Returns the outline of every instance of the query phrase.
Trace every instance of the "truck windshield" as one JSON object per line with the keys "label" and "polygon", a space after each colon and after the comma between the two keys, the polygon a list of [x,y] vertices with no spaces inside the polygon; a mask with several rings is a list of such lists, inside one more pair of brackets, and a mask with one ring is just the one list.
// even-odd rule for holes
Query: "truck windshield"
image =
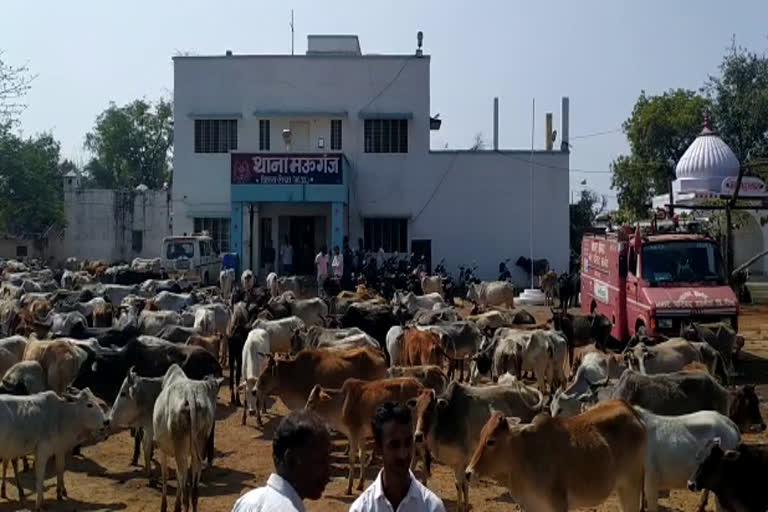
{"label": "truck windshield", "polygon": [[194,244],[191,242],[182,242],[169,242],[167,246],[167,251],[166,258],[170,260],[176,259],[184,257],[190,259],[194,257]]}
{"label": "truck windshield", "polygon": [[645,245],[642,250],[642,277],[652,285],[678,283],[690,283],[709,282],[723,285],[725,282],[720,254],[717,246],[711,242],[679,241],[681,242],[664,242]]}

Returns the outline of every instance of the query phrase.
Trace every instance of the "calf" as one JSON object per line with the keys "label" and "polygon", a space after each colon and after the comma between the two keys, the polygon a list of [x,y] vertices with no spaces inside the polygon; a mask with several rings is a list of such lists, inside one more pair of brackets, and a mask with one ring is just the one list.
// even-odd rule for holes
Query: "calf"
{"label": "calf", "polygon": [[181,368],[174,363],[163,377],[162,388],[155,402],[153,410],[153,424],[154,438],[161,453],[162,490],[161,511],[166,512],[167,502],[168,456],[173,456],[176,463],[177,484],[175,510],[180,510],[183,497],[185,511],[189,509],[190,500],[193,509],[197,511],[198,487],[207,441],[212,434],[215,421],[216,399],[220,382],[210,376],[201,381],[188,379]]}
{"label": "calf", "polygon": [[768,510],[768,490],[765,486],[765,475],[768,470],[768,446],[741,444],[735,449],[724,451],[719,442],[715,439],[704,451],[706,456],[688,481],[688,488],[692,491],[708,489],[714,492],[720,504],[725,510],[755,512]]}
{"label": "calf", "polygon": [[266,365],[268,358],[268,354],[272,354],[270,343],[270,334],[263,329],[257,328],[249,332],[242,349],[243,383],[238,385],[238,391],[244,391],[244,405],[242,419],[242,425],[246,425],[246,413],[256,414],[258,424],[263,426],[261,415],[264,405],[255,391],[258,380]]}
{"label": "calf", "polygon": [[404,366],[433,365],[441,366],[444,353],[440,344],[440,338],[438,334],[431,332],[426,332],[413,328],[404,330],[403,357],[402,361]]}
{"label": "calf", "polygon": [[408,366],[397,366],[388,368],[387,373],[388,378],[409,377],[416,378],[425,388],[433,389],[436,393],[441,394],[447,386],[449,381],[447,376],[443,370],[438,366],[434,365]]}
{"label": "calf", "polygon": [[521,419],[506,417],[502,412],[494,412],[483,428],[471,460],[466,468],[466,479],[470,480],[475,474],[489,476],[500,482],[506,483],[513,499],[525,510],[562,511],[585,507],[597,507],[616,491],[622,512],[638,511],[642,508],[643,478],[647,447],[646,428],[636,412],[625,402],[606,402],[576,417],[563,419],[542,415],[537,416],[530,425],[519,425]]}
{"label": "calf", "polygon": [[[46,466],[49,458],[55,455],[57,479],[57,500],[67,496],[64,480],[65,458],[74,446],[96,433],[101,435],[110,423],[99,404],[89,390],[85,388],[76,395],[71,395],[61,398],[51,391],[47,391],[30,396],[0,396],[0,458],[4,460],[12,460],[31,454],[35,454],[36,492],[36,510],[40,510],[43,503],[43,487]],[[19,496],[24,494],[19,486]],[[14,461],[14,473],[17,466]]]}
{"label": "calf", "polygon": [[386,335],[386,347],[389,358],[389,364],[390,368],[402,365],[403,361],[404,331],[403,326],[392,326],[388,331]]}
{"label": "calf", "polygon": [[358,456],[360,472],[360,479],[357,489],[362,491],[364,484],[364,473],[363,454],[366,438],[372,437],[371,420],[378,405],[387,401],[392,401],[404,403],[417,396],[424,389],[420,382],[412,378],[395,378],[369,382],[357,379],[348,379],[340,389],[330,389],[317,385],[312,389],[305,407],[316,412],[334,429],[346,435],[349,441],[349,469],[347,494],[351,494],[355,461]]}
{"label": "calf", "polygon": [[657,498],[660,490],[685,489],[689,478],[697,468],[697,456],[711,439],[719,438],[724,449],[735,449],[740,441],[740,432],[736,424],[725,416],[713,411],[702,411],[695,413],[677,416],[659,416],[639,407],[634,408],[647,428],[648,436],[648,447],[645,466],[644,489],[648,512],[658,511]]}
{"label": "calf", "polygon": [[[154,436],[153,429],[153,411],[155,402],[162,388],[163,377],[141,377],[131,368],[122,384],[117,398],[112,407],[110,416],[111,420],[111,427],[114,432],[124,428],[140,429],[141,435],[138,431],[135,436],[136,445],[141,441],[144,454],[145,469],[148,479],[152,480],[151,460],[152,456],[152,445]],[[135,447],[133,464],[137,463],[138,454],[137,445]]]}

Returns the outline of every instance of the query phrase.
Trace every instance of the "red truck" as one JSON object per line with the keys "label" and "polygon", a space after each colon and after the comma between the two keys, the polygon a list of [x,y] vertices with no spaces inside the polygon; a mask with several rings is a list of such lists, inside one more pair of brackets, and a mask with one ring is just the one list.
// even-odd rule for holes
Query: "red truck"
{"label": "red truck", "polygon": [[613,322],[612,335],[619,340],[626,340],[639,331],[645,331],[647,335],[678,336],[685,325],[694,322],[729,321],[734,329],[738,330],[739,303],[725,276],[719,247],[715,240],[704,234],[689,233],[633,233],[626,228],[618,232],[599,234],[586,234],[582,241],[581,264],[581,307],[584,312],[596,311],[605,315]]}

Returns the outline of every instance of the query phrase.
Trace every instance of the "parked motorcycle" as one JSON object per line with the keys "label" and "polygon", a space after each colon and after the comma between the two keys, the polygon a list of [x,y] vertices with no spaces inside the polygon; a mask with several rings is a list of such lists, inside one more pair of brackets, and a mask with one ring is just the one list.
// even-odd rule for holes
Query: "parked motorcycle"
{"label": "parked motorcycle", "polygon": [[508,258],[499,263],[499,268],[498,266],[499,274],[498,281],[511,281],[511,272],[508,267],[508,264],[511,258]]}

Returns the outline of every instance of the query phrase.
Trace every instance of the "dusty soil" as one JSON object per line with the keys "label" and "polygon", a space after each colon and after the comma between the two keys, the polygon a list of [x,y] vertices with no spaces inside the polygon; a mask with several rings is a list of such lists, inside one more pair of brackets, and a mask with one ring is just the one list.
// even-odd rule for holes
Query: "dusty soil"
{"label": "dusty soil", "polygon": [[[58,511],[78,511],[113,510],[137,511],[160,510],[160,489],[149,486],[142,468],[130,466],[132,440],[128,433],[121,433],[100,444],[83,449],[83,457],[74,457],[68,460],[66,477],[69,499],[59,503],[55,501],[55,476],[50,465],[45,487],[46,509]],[[263,429],[256,428],[254,419],[249,417],[247,427],[240,426],[240,411],[230,407],[228,390],[222,389],[219,400],[216,440],[217,456],[213,468],[204,470],[199,509],[203,512],[230,510],[238,496],[250,489],[264,484],[273,467],[271,457],[271,435],[286,409],[280,404],[273,405]],[[741,319],[741,332],[747,340],[739,368],[743,375],[738,381],[756,383],[764,408],[768,407],[768,327],[768,306],[745,307]],[[333,479],[326,489],[323,500],[308,503],[309,511],[346,511],[354,498],[346,495],[346,460],[342,454],[343,441],[337,441],[333,464]],[[489,481],[484,480],[470,487],[470,498],[474,510],[492,512],[519,510],[517,506],[511,503],[503,488]],[[429,485],[444,501],[449,511],[456,510],[456,494],[452,470],[437,463]],[[661,511],[695,511],[698,496],[686,491],[672,491],[669,497],[660,499]],[[9,480],[8,493],[10,500],[0,500],[0,512],[26,509],[18,504],[15,485]],[[22,481],[28,496],[27,507],[33,503],[34,475],[32,471],[22,474]],[[618,505],[613,498],[596,510],[600,512],[619,511]],[[768,434],[743,436],[750,442],[768,442]],[[375,477],[377,468],[370,468],[366,477],[368,482]],[[171,496],[176,491],[174,478],[169,488]],[[155,462],[154,471],[159,477],[159,467]],[[708,510],[715,510],[711,499]]]}

